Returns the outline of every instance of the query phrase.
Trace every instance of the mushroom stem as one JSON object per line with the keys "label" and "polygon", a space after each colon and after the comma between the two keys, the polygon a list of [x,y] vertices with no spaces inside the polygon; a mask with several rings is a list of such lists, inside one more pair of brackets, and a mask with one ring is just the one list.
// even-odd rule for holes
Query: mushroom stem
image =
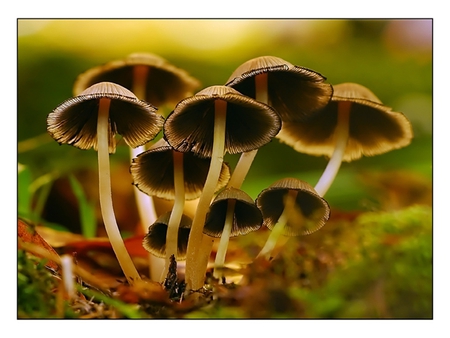
{"label": "mushroom stem", "polygon": [[264,246],[259,253],[255,259],[262,257],[268,260],[273,259],[272,253],[277,243],[282,235],[284,228],[288,221],[290,212],[292,211],[295,205],[295,201],[299,191],[293,190],[289,190],[284,202],[285,205],[282,213],[274,227],[271,231],[269,236]]}
{"label": "mushroom stem", "polygon": [[[157,217],[156,209],[155,208],[154,201],[152,197],[142,192],[138,189],[134,189],[135,198],[136,200],[142,226],[144,233],[147,233],[148,227],[156,221]],[[145,151],[144,146],[140,146],[136,148],[130,148],[130,153],[131,159],[135,158],[141,153]]]}
{"label": "mushroom stem", "polygon": [[228,245],[233,223],[234,215],[235,204],[236,200],[230,198],[227,203],[227,209],[224,227],[220,240],[216,256],[214,267],[214,271],[213,275],[216,279],[222,277],[223,273],[219,274],[216,269],[220,269],[224,267],[226,253]]}
{"label": "mushroom stem", "polygon": [[215,101],[214,135],[210,166],[203,190],[199,200],[196,212],[194,216],[191,229],[187,248],[186,265],[186,273],[185,277],[187,285],[186,291],[200,289],[204,283],[204,273],[206,270],[208,259],[203,259],[199,256],[201,251],[206,252],[205,248],[201,249],[203,237],[203,229],[206,217],[220,174],[223,162],[223,158],[225,149],[225,134],[226,120],[227,102],[219,99]]}
{"label": "mushroom stem", "polygon": [[140,276],[135,267],[132,260],[127,251],[120,233],[115,217],[112,201],[110,175],[109,150],[109,132],[108,127],[110,99],[100,98],[97,126],[98,160],[99,174],[99,197],[102,216],[107,234],[114,252],[123,271],[128,281],[131,286],[136,280],[140,280]]}
{"label": "mushroom stem", "polygon": [[146,100],[146,84],[150,67],[143,65],[135,65],[133,68],[133,81],[132,90],[138,99],[142,100]]}
{"label": "mushroom stem", "polygon": [[241,185],[242,185],[249,170],[258,151],[257,149],[251,151],[242,153],[230,179],[226,187],[232,187],[240,190]]}
{"label": "mushroom stem", "polygon": [[[251,151],[242,153],[228,184],[227,187],[240,188],[249,170],[258,151],[257,149]],[[262,73],[255,76],[255,99],[263,103],[268,104],[268,73]]]}
{"label": "mushroom stem", "polygon": [[183,163],[183,153],[175,151],[173,151],[174,171],[174,189],[175,193],[174,204],[169,218],[166,239],[166,253],[165,266],[159,282],[163,282],[169,269],[171,255],[177,258],[178,244],[178,231],[183,213],[185,202],[184,172]]}
{"label": "mushroom stem", "polygon": [[322,197],[325,195],[333,182],[339,170],[346,148],[349,136],[349,121],[351,102],[346,102],[338,102],[338,122],[335,131],[335,149],[323,173],[315,187],[316,192]]}

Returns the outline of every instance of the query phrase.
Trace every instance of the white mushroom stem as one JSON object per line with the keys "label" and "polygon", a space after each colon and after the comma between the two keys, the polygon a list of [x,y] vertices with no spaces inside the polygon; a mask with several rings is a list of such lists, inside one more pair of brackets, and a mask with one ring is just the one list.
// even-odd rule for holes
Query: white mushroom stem
{"label": "white mushroom stem", "polygon": [[[199,200],[196,212],[194,216],[190,233],[187,249],[185,278],[187,285],[186,290],[197,290],[204,286],[204,273],[209,259],[200,258],[200,252],[205,253],[210,249],[212,245],[212,241],[203,241],[203,229],[209,207],[215,191],[222,167],[225,148],[225,134],[226,120],[227,102],[219,99],[215,101],[214,133],[212,153],[210,166],[203,190]],[[211,246],[202,247],[202,242]]]}
{"label": "white mushroom stem", "polygon": [[113,250],[124,273],[130,285],[140,278],[131,258],[127,251],[116,222],[112,201],[110,172],[109,153],[109,115],[110,99],[103,98],[100,99],[98,115],[97,128],[98,157],[99,177],[99,195],[101,211],[107,234]]}
{"label": "white mushroom stem", "polygon": [[316,192],[322,197],[325,195],[333,182],[338,172],[344,156],[349,136],[349,121],[351,102],[338,102],[338,120],[335,132],[335,148],[326,168],[315,187]]}
{"label": "white mushroom stem", "polygon": [[62,278],[65,291],[69,299],[73,299],[75,296],[74,275],[73,272],[73,257],[67,254],[65,254],[61,256],[61,258]]}
{"label": "white mushroom stem", "polygon": [[171,255],[177,257],[178,245],[178,235],[179,227],[183,213],[185,202],[184,172],[183,161],[183,153],[175,151],[173,151],[174,171],[174,189],[175,193],[174,204],[169,219],[166,240],[166,252],[165,265],[160,278],[160,282],[163,282],[169,270],[170,260]]}
{"label": "white mushroom stem", "polygon": [[[251,151],[242,153],[228,184],[227,187],[232,187],[238,189],[241,187],[245,179],[256,156],[258,149],[256,149]],[[225,258],[232,226],[234,210],[234,203],[228,203],[227,216],[224,227],[218,247],[214,267],[223,267],[225,262]],[[263,73],[255,76],[255,99],[260,102],[268,104],[268,73]],[[214,270],[214,277],[218,278],[219,276]],[[228,215],[232,215],[229,218]]]}
{"label": "white mushroom stem", "polygon": [[283,236],[284,228],[290,216],[289,214],[293,209],[295,205],[295,201],[299,191],[293,190],[289,190],[284,202],[285,205],[282,213],[273,229],[272,229],[268,238],[264,246],[261,250],[255,259],[262,257],[269,260],[273,257],[272,253],[278,242],[283,238],[285,243],[289,237]]}
{"label": "white mushroom stem", "polygon": [[[249,171],[255,157],[259,149],[256,149],[251,151],[242,153],[233,173],[226,187],[232,187],[238,189],[241,187],[245,178]],[[263,73],[255,76],[255,100],[263,103],[268,104],[268,73]]]}
{"label": "white mushroom stem", "polygon": [[227,209],[224,227],[220,240],[216,256],[214,267],[214,271],[213,276],[216,278],[221,278],[223,274],[217,271],[224,267],[225,261],[226,253],[229,242],[230,237],[233,223],[234,215],[235,204],[236,200],[230,198],[227,203]]}

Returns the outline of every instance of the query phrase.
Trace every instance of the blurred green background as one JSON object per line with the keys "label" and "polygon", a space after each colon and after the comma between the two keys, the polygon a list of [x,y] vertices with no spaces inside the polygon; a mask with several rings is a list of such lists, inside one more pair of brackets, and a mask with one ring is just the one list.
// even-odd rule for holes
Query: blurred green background
{"label": "blurred green background", "polygon": [[[432,20],[426,20],[212,20],[202,19],[168,20],[18,20],[18,161],[22,166],[19,175],[19,215],[27,216],[32,211],[47,222],[78,230],[79,214],[63,208],[70,203],[70,191],[78,191],[72,186],[61,183],[57,189],[53,183],[62,179],[76,176],[87,194],[87,206],[97,203],[88,191],[97,189],[96,175],[88,175],[97,168],[95,151],[83,151],[70,146],[59,146],[46,132],[46,116],[59,104],[72,96],[72,86],[77,76],[90,68],[135,52],[149,52],[158,54],[176,66],[184,69],[201,81],[203,87],[225,83],[235,68],[249,59],[264,55],[278,56],[296,65],[312,69],[326,76],[330,83],[357,82],[371,89],[383,103],[404,114],[412,122],[415,136],[410,146],[381,155],[343,164],[333,185],[325,197],[334,210],[377,210],[390,208],[377,193],[378,188],[396,181],[408,197],[420,199],[430,197],[432,169]],[[243,187],[254,199],[258,193],[276,180],[287,176],[296,177],[315,185],[327,162],[325,158],[301,154],[274,140],[260,150]],[[115,183],[130,186],[132,180],[127,173],[129,155],[127,147],[118,147],[117,153],[111,156],[112,167],[122,167],[123,176],[113,172]],[[51,200],[65,216],[57,216],[48,206]],[[236,164],[237,156],[227,156],[226,160],[232,165]]]}

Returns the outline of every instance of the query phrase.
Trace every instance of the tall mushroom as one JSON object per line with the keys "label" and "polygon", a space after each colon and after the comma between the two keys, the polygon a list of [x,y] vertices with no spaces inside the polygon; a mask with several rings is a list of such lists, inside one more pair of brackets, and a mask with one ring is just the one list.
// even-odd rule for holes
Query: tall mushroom
{"label": "tall mushroom", "polygon": [[[333,90],[331,85],[325,82],[326,78],[320,74],[307,68],[294,65],[278,57],[272,56],[261,56],[249,60],[238,66],[228,79],[226,85],[231,87],[243,94],[273,107],[280,116],[282,121],[302,121],[308,118],[327,105],[331,97]],[[239,188],[244,180],[257,153],[257,149],[242,154],[230,180],[229,186]]]}
{"label": "tall mushroom", "polygon": [[[150,149],[133,159],[130,168],[133,179],[133,183],[139,190],[148,195],[170,200],[174,200],[174,205],[170,217],[167,222],[168,226],[166,245],[166,259],[165,266],[159,281],[162,281],[169,268],[171,254],[176,256],[178,229],[183,213],[185,201],[195,199],[200,196],[205,183],[210,163],[210,158],[201,158],[190,152],[181,153],[175,150],[163,139],[159,139]],[[223,162],[218,182],[215,191],[222,189],[228,182],[230,175],[230,171],[228,165]]]}
{"label": "tall mushroom", "polygon": [[119,263],[130,285],[140,277],[125,247],[115,218],[112,201],[110,175],[109,154],[115,152],[116,144],[114,135],[121,134],[125,143],[132,147],[137,147],[150,141],[159,133],[163,125],[164,120],[162,116],[156,113],[157,108],[144,101],[140,100],[131,92],[125,88],[116,84],[108,82],[101,82],[90,87],[76,96],[63,102],[47,116],[47,129],[51,136],[60,144],[69,144],[82,149],[88,149],[93,148],[98,151],[99,189],[100,205],[103,219],[108,236]]}
{"label": "tall mushroom", "polygon": [[277,136],[281,141],[291,146],[296,150],[303,153],[319,156],[324,155],[330,158],[327,166],[315,187],[318,194],[324,196],[334,180],[343,160],[348,162],[358,159],[364,155],[371,156],[380,154],[407,146],[411,141],[413,134],[411,125],[407,118],[400,112],[394,112],[391,108],[384,105],[368,88],[356,83],[343,83],[334,86],[334,93],[331,101],[322,111],[306,121],[291,121],[284,123],[281,131]]}
{"label": "tall mushroom", "polygon": [[197,289],[203,286],[203,275],[206,270],[207,261],[208,257],[200,254],[200,247],[211,248],[212,241],[205,239],[203,247],[203,229],[206,215],[214,193],[224,156],[226,152],[233,154],[245,152],[256,149],[269,142],[278,132],[281,125],[279,117],[273,108],[246,96],[228,86],[212,86],[204,89],[193,96],[179,102],[172,113],[167,118],[164,125],[164,137],[173,148],[181,152],[191,151],[203,157],[211,157],[211,162],[204,188],[193,221],[188,247],[186,265],[186,281],[189,289]]}
{"label": "tall mushroom", "polygon": [[272,230],[264,246],[256,258],[262,257],[268,259],[272,258],[272,253],[281,236],[291,237],[310,234],[320,229],[330,217],[330,209],[328,203],[321,197],[317,193],[307,182],[293,178],[286,178],[277,181],[260,193],[256,200],[256,204],[262,213],[263,219],[263,225]]}
{"label": "tall mushroom", "polygon": [[120,60],[115,60],[99,66],[94,67],[79,75],[74,84],[73,89],[75,96],[87,88],[96,83],[105,81],[116,83],[130,90],[140,99],[151,103],[159,107],[166,105],[174,105],[179,101],[184,98],[192,95],[193,91],[200,86],[199,81],[191,76],[184,70],[177,67],[158,55],[150,53],[133,53]]}
{"label": "tall mushroom", "polygon": [[[160,56],[152,53],[132,53],[122,59],[114,60],[104,64],[91,68],[78,76],[73,86],[73,90],[76,95],[94,83],[106,81],[116,83],[130,90],[140,99],[151,103],[158,107],[160,111],[166,106],[172,105],[175,106],[178,101],[193,94],[194,90],[200,86],[200,82],[196,79],[189,75],[186,71],[175,66]],[[138,190],[134,189],[135,197],[143,229],[145,233],[150,225],[157,219],[153,198],[142,193]],[[146,150],[144,146],[129,149],[131,159]],[[155,269],[158,263],[154,261],[150,263],[150,276],[154,275],[153,274],[152,264]]]}

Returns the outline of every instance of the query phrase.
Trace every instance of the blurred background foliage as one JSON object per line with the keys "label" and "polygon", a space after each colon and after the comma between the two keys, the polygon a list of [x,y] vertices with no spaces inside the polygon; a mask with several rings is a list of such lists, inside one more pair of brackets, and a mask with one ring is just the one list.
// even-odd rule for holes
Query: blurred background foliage
{"label": "blurred background foliage", "polygon": [[[63,20],[18,20],[18,160],[20,164],[19,177],[19,214],[30,216],[76,231],[81,231],[78,199],[73,191],[74,182],[79,182],[87,195],[85,204],[95,209],[97,185],[97,157],[93,150],[83,151],[67,145],[59,146],[46,132],[46,116],[59,104],[72,96],[72,86],[77,76],[90,68],[135,52],[149,52],[157,54],[199,79],[203,87],[225,83],[236,67],[251,58],[264,55],[278,56],[296,65],[312,69],[326,76],[330,83],[357,82],[369,88],[387,105],[405,114],[412,124],[415,136],[410,146],[385,154],[343,164],[335,182],[325,197],[333,209],[350,210],[389,210],[416,203],[431,204],[432,146],[432,20],[258,20],[193,20],[87,20],[67,19]],[[328,162],[325,158],[300,154],[276,139],[260,150],[243,188],[253,197],[277,179],[289,176],[305,180],[314,185]],[[131,189],[131,178],[128,172],[129,153],[123,142],[115,154],[111,156],[115,205],[118,221],[125,229],[134,227],[138,220]],[[227,156],[226,160],[233,166],[237,160],[237,156]],[[160,107],[163,113],[168,114],[173,107]]]}

